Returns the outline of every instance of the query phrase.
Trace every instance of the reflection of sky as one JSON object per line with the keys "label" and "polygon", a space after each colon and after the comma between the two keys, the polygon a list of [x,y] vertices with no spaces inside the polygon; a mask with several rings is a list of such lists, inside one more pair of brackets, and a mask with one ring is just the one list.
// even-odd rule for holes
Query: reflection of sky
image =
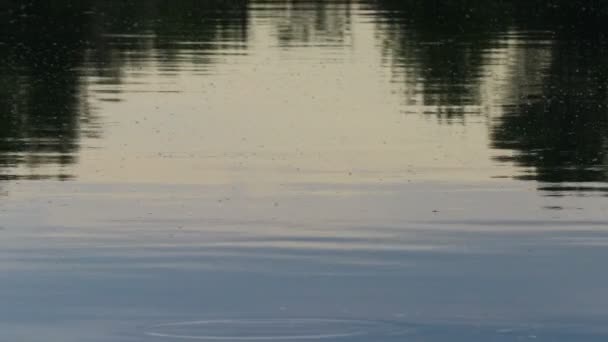
{"label": "reflection of sky", "polygon": [[[467,125],[442,126],[427,117],[403,112],[428,111],[415,103],[403,103],[403,97],[391,82],[391,71],[385,69],[382,56],[376,47],[377,25],[354,13],[349,25],[347,43],[295,46],[288,45],[276,48],[277,41],[275,20],[262,10],[252,13],[247,50],[236,49],[217,41],[219,48],[212,50],[213,65],[190,63],[190,55],[197,53],[186,46],[174,52],[174,61],[184,61],[167,74],[156,59],[148,57],[140,61],[137,68],[127,68],[120,85],[98,85],[94,78],[90,79],[88,88],[97,111],[103,115],[107,123],[103,139],[87,142],[97,148],[83,151],[75,172],[81,179],[95,181],[153,181],[173,183],[224,183],[234,181],[362,181],[425,179],[486,180],[495,175],[512,174],[509,165],[498,165],[492,161],[492,152],[488,148],[487,120],[483,117],[472,118]],[[497,63],[486,72],[481,92],[489,96],[498,96],[495,91],[509,74],[504,63]],[[492,53],[492,58],[510,60],[517,57],[508,44],[502,44]],[[107,97],[106,89],[118,88],[117,101],[95,101]],[[491,97],[477,104],[476,108],[494,107]]]}
{"label": "reflection of sky", "polygon": [[0,261],[0,297],[4,305],[0,315],[3,326],[0,337],[51,335],[50,341],[117,340],[145,341],[144,328],[160,323],[227,317],[332,317],[394,321],[429,327],[418,335],[429,341],[469,341],[473,338],[496,338],[497,331],[516,330],[514,335],[499,335],[506,341],[518,341],[522,334],[536,334],[549,341],[595,341],[605,335],[605,291],[608,280],[603,272],[605,255],[605,207],[594,198],[580,197],[567,201],[570,211],[542,211],[537,208],[551,201],[513,185],[466,187],[456,185],[437,187],[436,182],[376,187],[345,185],[297,186],[263,194],[243,186],[218,186],[118,184],[65,186],[41,182],[18,186],[21,201],[16,196],[4,209]]}

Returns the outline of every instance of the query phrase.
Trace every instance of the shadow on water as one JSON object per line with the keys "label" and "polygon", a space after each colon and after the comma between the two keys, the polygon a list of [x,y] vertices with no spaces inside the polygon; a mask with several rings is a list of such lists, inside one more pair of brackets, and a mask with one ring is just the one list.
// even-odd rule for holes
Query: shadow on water
{"label": "shadow on water", "polygon": [[166,72],[171,72],[171,65],[181,62],[177,47],[184,45],[197,53],[190,54],[191,63],[208,64],[213,62],[205,52],[217,48],[219,42],[233,42],[238,49],[247,41],[247,0],[218,1],[184,1],[174,2],[161,0],[149,1],[65,1],[39,2],[0,1],[0,115],[2,122],[0,129],[0,178],[6,180],[29,179],[55,179],[64,180],[73,178],[69,166],[77,162],[78,152],[83,146],[83,139],[99,137],[102,133],[87,87],[89,81],[109,86],[96,92],[102,101],[120,101],[122,75],[126,68],[135,68],[138,64],[157,60]]}
{"label": "shadow on water", "polygon": [[[379,22],[384,55],[393,70],[395,82],[402,85],[406,106],[412,111],[436,115],[442,123],[464,122],[474,114],[485,114],[493,125],[490,133],[491,147],[498,150],[497,161],[516,164],[523,172],[513,178],[540,181],[539,189],[550,195],[562,195],[568,193],[606,193],[607,186],[581,185],[608,181],[607,137],[608,73],[605,18],[608,14],[608,5],[602,2],[560,1],[534,1],[523,3],[512,1],[441,1],[389,1],[373,2],[385,18]],[[491,89],[484,78],[492,80],[499,85]],[[506,66],[509,70],[505,72],[499,69]],[[500,58],[501,49],[506,57]]]}

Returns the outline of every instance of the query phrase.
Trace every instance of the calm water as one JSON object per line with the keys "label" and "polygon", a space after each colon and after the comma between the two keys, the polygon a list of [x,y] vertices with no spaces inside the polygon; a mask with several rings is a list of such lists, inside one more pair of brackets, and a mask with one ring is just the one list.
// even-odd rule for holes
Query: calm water
{"label": "calm water", "polygon": [[606,341],[608,337],[608,64],[608,7],[596,1],[593,8],[576,1],[449,1],[331,0],[321,1],[193,0],[87,1],[40,2],[0,1],[0,331],[0,341],[44,342],[283,341],[455,342],[496,341]]}

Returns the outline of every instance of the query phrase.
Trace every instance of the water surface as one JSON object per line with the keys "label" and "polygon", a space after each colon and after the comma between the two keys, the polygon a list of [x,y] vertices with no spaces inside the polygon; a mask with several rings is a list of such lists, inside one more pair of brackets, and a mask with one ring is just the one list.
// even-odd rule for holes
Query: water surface
{"label": "water surface", "polygon": [[383,341],[605,341],[608,336],[608,277],[603,263],[608,255],[608,50],[604,5],[583,6],[578,2],[448,2],[370,0],[346,1],[215,1],[88,1],[0,2],[0,341],[91,341],[276,340]]}

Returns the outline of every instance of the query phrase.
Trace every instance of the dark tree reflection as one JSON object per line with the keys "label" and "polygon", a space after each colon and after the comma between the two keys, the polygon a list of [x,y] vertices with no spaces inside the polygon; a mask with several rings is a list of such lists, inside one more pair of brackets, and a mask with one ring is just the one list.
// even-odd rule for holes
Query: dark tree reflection
{"label": "dark tree reflection", "polygon": [[[64,7],[57,7],[45,2],[27,5],[12,3],[4,4],[2,19],[3,45],[0,54],[0,115],[2,122],[0,129],[0,168],[7,166],[17,166],[24,164],[35,167],[47,164],[66,165],[75,162],[75,152],[79,146],[80,115],[88,115],[82,106],[80,81],[76,70],[84,63],[87,41],[89,36],[87,18],[81,15],[84,8],[76,4]],[[54,176],[33,173],[26,175],[16,175],[4,174],[3,178],[15,178],[21,177],[36,178]],[[61,19],[73,18],[69,22]]]}
{"label": "dark tree reflection", "polygon": [[262,1],[254,2],[257,10],[271,20],[276,31],[277,42],[281,47],[308,46],[312,45],[333,46],[343,46],[348,43],[351,29],[352,0],[309,0],[305,1],[297,0],[278,0],[276,1]]}
{"label": "dark tree reflection", "polygon": [[[85,78],[92,75],[112,89],[105,90],[115,96],[120,93],[120,85],[125,66],[157,59],[162,68],[172,69],[176,62],[214,63],[208,52],[223,46],[223,42],[232,42],[235,49],[242,48],[247,38],[247,0],[176,1],[155,0],[106,1],[98,0],[23,1],[0,1],[0,149],[0,177],[7,179],[70,178],[69,165],[75,162],[84,136],[93,137],[100,135],[100,127],[87,97]],[[177,52],[184,49],[192,50],[189,61],[184,61]]]}
{"label": "dark tree reflection", "polygon": [[385,15],[378,25],[384,53],[395,74],[395,82],[405,82],[405,90],[416,89],[415,93],[406,95],[408,105],[424,108],[424,112],[435,114],[449,122],[465,119],[465,114],[478,113],[480,85],[483,67],[491,63],[488,52],[497,45],[497,38],[506,31],[509,24],[509,13],[511,8],[503,2],[461,1],[405,1],[375,1],[374,6]]}
{"label": "dark tree reflection", "polygon": [[595,182],[608,180],[608,91],[608,46],[605,41],[594,39],[568,40],[559,40],[554,47],[552,64],[544,77],[543,91],[540,96],[526,99],[523,103],[506,107],[506,114],[500,118],[492,133],[493,147],[501,149],[514,151],[514,155],[498,159],[514,162],[521,166],[533,168],[534,172],[522,177],[535,179],[544,182]]}
{"label": "dark tree reflection", "polygon": [[[541,181],[540,189],[551,195],[562,195],[570,190],[579,194],[608,190],[605,186],[599,185],[608,181],[608,48],[607,31],[608,7],[605,2],[568,2],[552,1],[553,9],[545,19],[528,23],[529,27],[551,31],[554,36],[549,63],[542,75],[542,86],[538,95],[523,97],[519,103],[504,105],[504,115],[497,120],[491,133],[492,147],[509,152],[496,158],[499,160],[511,162],[527,170],[516,178]],[[515,83],[510,87],[514,88],[519,86]]]}
{"label": "dark tree reflection", "polygon": [[[518,178],[535,180],[545,183],[608,182],[608,88],[608,24],[608,4],[598,1],[484,1],[466,0],[444,1],[401,1],[379,0],[372,3],[385,15],[378,25],[385,55],[395,76],[395,82],[404,82],[403,89],[407,92],[416,89],[414,94],[406,93],[405,98],[422,98],[421,103],[413,101],[405,105],[423,106],[426,113],[431,113],[448,122],[463,121],[472,113],[489,115],[487,107],[500,107],[501,117],[491,119],[494,125],[491,134],[492,147],[502,151],[497,160],[516,164],[524,169]],[[495,95],[491,104],[485,106],[480,96],[483,91],[483,72],[493,71],[493,62],[504,68],[504,61],[494,61],[491,57],[493,52],[504,49],[505,37],[515,41],[508,72],[492,75],[506,92]],[[546,190],[590,190],[581,184],[574,186],[540,186]]]}

